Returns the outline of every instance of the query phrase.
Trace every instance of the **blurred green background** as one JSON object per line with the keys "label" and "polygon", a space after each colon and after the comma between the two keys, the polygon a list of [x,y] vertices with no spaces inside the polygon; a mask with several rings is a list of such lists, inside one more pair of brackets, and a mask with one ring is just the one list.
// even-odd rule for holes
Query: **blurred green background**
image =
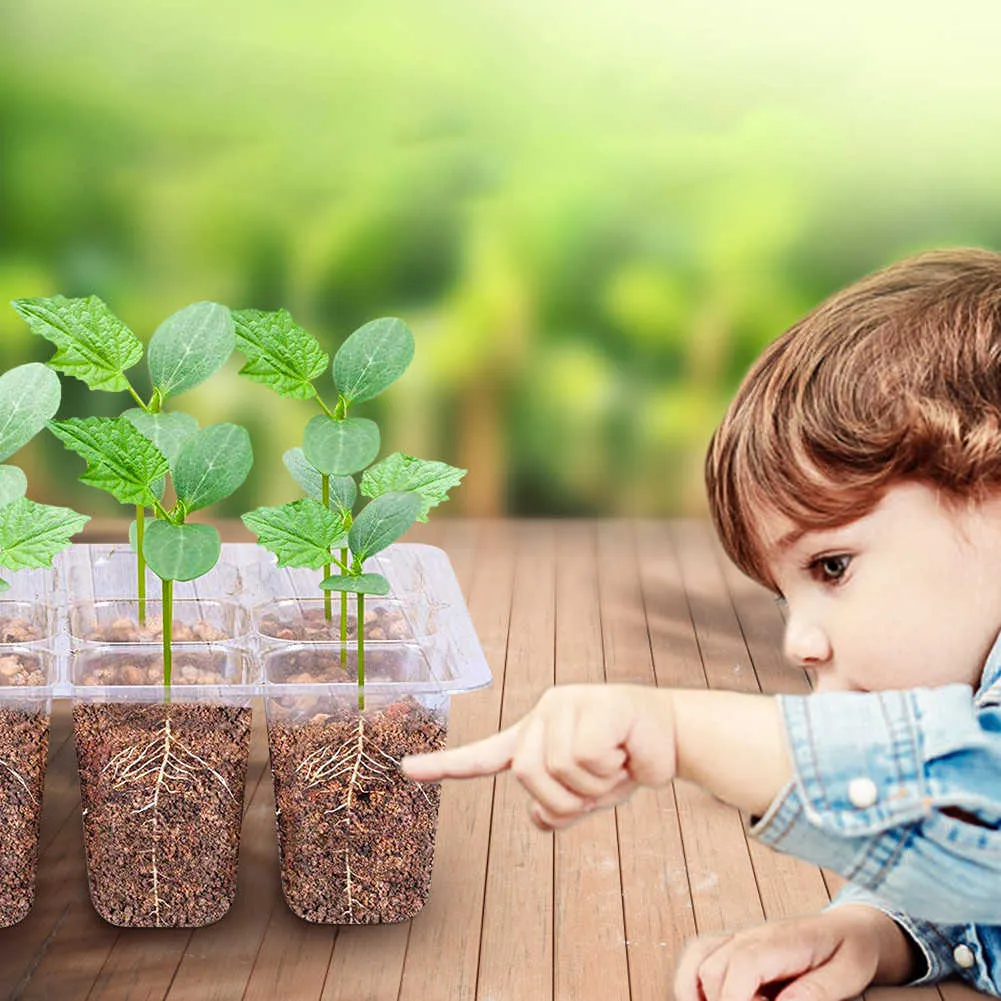
{"label": "blurred green background", "polygon": [[[0,14],[6,46],[0,69],[0,368],[52,355],[5,303],[16,296],[98,294],[145,341],[163,318],[189,302],[210,299],[235,307],[286,308],[331,351],[366,319],[397,314],[416,332],[416,358],[403,380],[356,412],[382,422],[385,448],[465,466],[470,474],[436,515],[663,515],[703,512],[702,459],[710,433],[745,370],[762,347],[825,295],[862,274],[918,249],[967,243],[1001,249],[1001,5],[993,3],[842,3],[513,0],[371,0],[363,4],[302,0],[256,5],[230,0],[10,0]],[[279,459],[317,409],[237,377],[237,355],[225,371],[175,402],[205,423],[230,419],[250,428],[258,461],[247,485],[213,513],[228,516],[299,496]],[[46,433],[21,453],[33,498],[96,514],[128,513],[75,479],[83,464]],[[131,402],[65,378],[61,416],[120,413]]]}

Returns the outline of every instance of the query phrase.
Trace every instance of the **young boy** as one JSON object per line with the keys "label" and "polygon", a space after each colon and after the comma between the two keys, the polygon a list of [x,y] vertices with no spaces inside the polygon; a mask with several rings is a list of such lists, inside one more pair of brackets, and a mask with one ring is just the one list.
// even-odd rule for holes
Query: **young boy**
{"label": "young boy", "polygon": [[676,1001],[756,1001],[771,984],[779,1001],[848,999],[871,984],[929,984],[956,974],[978,989],[1001,998],[1001,254],[959,249],[909,258],[837,293],[770,345],[746,377],[710,445],[705,472],[712,514],[724,548],[741,570],[779,595],[786,608],[785,653],[816,677],[814,694],[773,696],[622,685],[553,687],[514,727],[468,746],[404,759],[404,771],[419,781],[486,775],[510,768],[531,796],[531,818],[542,829],[562,829],[591,811],[621,802],[638,787],[686,778],[751,814],[750,833],[772,847],[838,871],[850,881],[823,912],[690,942],[678,964],[674,986]]}

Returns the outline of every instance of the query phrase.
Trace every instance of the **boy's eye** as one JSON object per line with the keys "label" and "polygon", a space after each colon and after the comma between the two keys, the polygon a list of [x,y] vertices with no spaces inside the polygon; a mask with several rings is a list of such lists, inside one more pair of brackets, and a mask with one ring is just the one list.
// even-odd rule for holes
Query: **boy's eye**
{"label": "boy's eye", "polygon": [[808,568],[824,582],[836,582],[842,579],[848,568],[852,557],[843,554],[824,556],[811,561]]}

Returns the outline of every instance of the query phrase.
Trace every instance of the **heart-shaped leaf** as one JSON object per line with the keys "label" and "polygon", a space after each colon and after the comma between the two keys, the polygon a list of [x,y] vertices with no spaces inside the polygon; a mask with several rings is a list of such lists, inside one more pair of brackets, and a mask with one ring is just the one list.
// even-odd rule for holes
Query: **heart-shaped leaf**
{"label": "heart-shaped leaf", "polygon": [[10,457],[37,434],[55,414],[61,401],[61,386],[58,377],[53,370],[40,363],[29,363],[11,369],[0,377],[0,462]]}
{"label": "heart-shaped leaf", "polygon": [[182,393],[205,381],[225,364],[235,346],[235,331],[233,319],[228,307],[212,302],[198,302],[185,307],[169,317],[158,327],[150,341],[148,349],[148,366],[152,382],[162,399]]}
{"label": "heart-shaped leaf", "polygon": [[220,423],[201,430],[187,440],[179,452],[173,474],[173,483],[178,497],[190,512],[206,507],[232,494],[245,480],[253,464],[253,453],[249,434],[243,426],[227,423]]}
{"label": "heart-shaped leaf", "polygon": [[27,478],[23,471],[18,467],[10,465],[0,465],[0,508],[23,497],[27,490]]}
{"label": "heart-shaped leaf", "polygon": [[343,476],[362,470],[374,460],[380,448],[380,432],[375,422],[362,418],[335,419],[324,415],[318,415],[309,421],[304,431],[303,452],[308,462],[321,473]]}
{"label": "heart-shaped leaf", "polygon": [[[290,474],[309,497],[322,501],[322,474],[308,462],[301,447],[296,447],[286,451],[283,456],[283,462]],[[329,497],[331,506],[350,513],[357,497],[357,486],[352,476],[329,476]]]}
{"label": "heart-shaped leaf", "polygon": [[130,421],[165,456],[172,468],[176,462],[177,456],[183,444],[200,429],[196,418],[184,412],[166,412],[150,413],[138,408],[131,408],[120,415]]}
{"label": "heart-shaped leaf", "polygon": [[144,533],[143,554],[150,569],[163,580],[189,581],[201,576],[213,568],[217,562],[221,551],[221,539],[217,530],[213,526],[202,524],[188,524],[176,525],[163,520],[155,520]]}
{"label": "heart-shaped leaf", "polygon": [[349,531],[349,546],[355,557],[362,561],[382,550],[404,534],[416,520],[421,510],[422,502],[418,494],[410,492],[390,492],[373,499],[361,511]]}
{"label": "heart-shaped leaf", "polygon": [[378,395],[400,376],[410,364],[414,354],[414,338],[409,328],[402,320],[395,318],[382,318],[367,323],[350,335],[336,352],[333,364],[333,378],[340,394],[348,405],[358,403]]}
{"label": "heart-shaped leaf", "polygon": [[366,573],[357,575],[337,575],[326,578],[319,584],[320,589],[327,591],[332,591],[379,595],[387,595],[390,589],[389,581],[383,575],[372,573]]}

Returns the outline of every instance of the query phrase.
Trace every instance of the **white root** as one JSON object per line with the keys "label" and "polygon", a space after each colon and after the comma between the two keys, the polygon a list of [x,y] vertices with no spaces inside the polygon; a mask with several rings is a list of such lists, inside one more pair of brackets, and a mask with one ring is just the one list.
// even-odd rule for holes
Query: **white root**
{"label": "white root", "polygon": [[150,850],[152,871],[155,923],[159,928],[161,915],[160,878],[158,863],[159,835],[159,810],[161,794],[184,795],[184,787],[190,787],[196,774],[204,770],[216,779],[230,799],[236,802],[236,798],[223,776],[200,757],[178,740],[171,730],[171,722],[168,717],[156,734],[145,746],[131,745],[114,756],[102,770],[102,774],[110,771],[110,778],[115,790],[141,784],[152,776],[156,776],[150,800],[131,812],[136,816],[150,811],[151,834],[153,846]]}
{"label": "white root", "polygon": [[7,769],[21,785],[33,803],[37,803],[37,801],[24,777],[9,763],[5,759],[0,759],[0,765]]}

